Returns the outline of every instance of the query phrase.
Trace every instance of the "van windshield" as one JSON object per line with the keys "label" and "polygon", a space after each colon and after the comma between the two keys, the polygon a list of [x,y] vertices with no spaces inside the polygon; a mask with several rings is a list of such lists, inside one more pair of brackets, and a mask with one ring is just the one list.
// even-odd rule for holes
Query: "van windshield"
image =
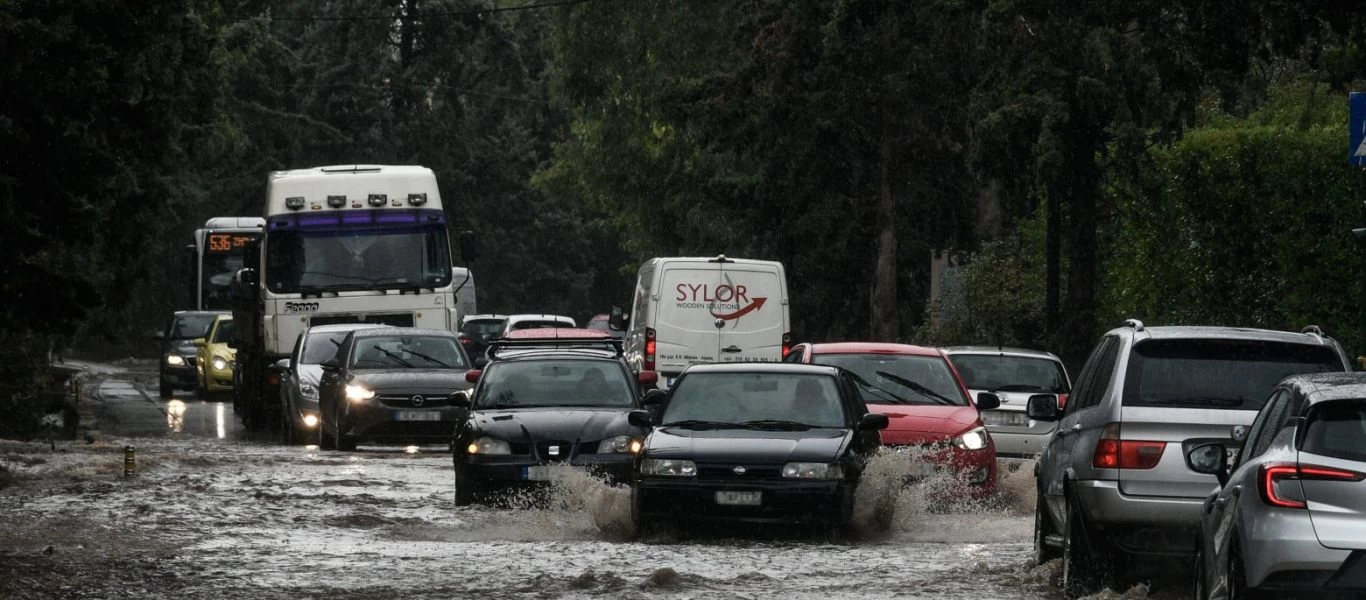
{"label": "van windshield", "polygon": [[1343,371],[1345,367],[1336,352],[1327,346],[1248,340],[1178,339],[1174,340],[1151,340],[1134,345],[1126,374],[1122,402],[1124,406],[1242,410],[1259,410],[1275,385],[1291,374]]}

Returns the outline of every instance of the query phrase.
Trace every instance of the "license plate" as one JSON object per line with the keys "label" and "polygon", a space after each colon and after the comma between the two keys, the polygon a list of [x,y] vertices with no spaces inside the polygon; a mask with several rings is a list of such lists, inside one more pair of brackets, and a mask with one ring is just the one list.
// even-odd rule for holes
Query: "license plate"
{"label": "license plate", "polygon": [[1020,412],[995,411],[989,410],[982,412],[982,420],[988,425],[1019,427],[1027,427],[1029,424],[1029,419],[1027,414]]}
{"label": "license plate", "polygon": [[440,411],[397,411],[396,416],[396,421],[439,421],[441,417]]}
{"label": "license plate", "polygon": [[551,473],[549,466],[528,466],[522,468],[522,479],[529,481],[549,481]]}
{"label": "license plate", "polygon": [[744,506],[757,506],[761,505],[762,493],[757,491],[719,491],[714,494],[717,505]]}

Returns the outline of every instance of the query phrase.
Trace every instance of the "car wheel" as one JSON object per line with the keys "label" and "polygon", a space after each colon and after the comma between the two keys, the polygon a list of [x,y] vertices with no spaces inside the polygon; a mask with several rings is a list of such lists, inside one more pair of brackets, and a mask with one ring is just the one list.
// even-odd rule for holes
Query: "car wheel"
{"label": "car wheel", "polygon": [[1202,537],[1197,533],[1195,549],[1196,547],[1192,591],[1193,600],[1207,600],[1205,556]]}
{"label": "car wheel", "polygon": [[1036,505],[1034,525],[1034,557],[1036,565],[1041,565],[1049,561],[1061,558],[1062,554],[1059,550],[1048,545],[1047,538],[1054,533],[1051,526],[1051,521],[1046,514],[1047,508],[1042,492],[1036,492]]}
{"label": "car wheel", "polygon": [[1106,566],[1105,550],[1096,545],[1080,508],[1070,495],[1067,500],[1067,517],[1064,527],[1064,546],[1062,554],[1063,565],[1062,572],[1062,586],[1065,598],[1079,598],[1088,594],[1101,587],[1104,580],[1104,570]]}
{"label": "car wheel", "polygon": [[640,505],[640,501],[635,489],[633,488],[631,494],[632,498],[631,509],[633,536],[638,540],[643,540],[656,530],[657,524],[650,519],[644,516]]}
{"label": "car wheel", "polygon": [[476,484],[468,474],[458,467],[454,468],[454,500],[455,506],[460,507],[467,506],[473,503],[477,491]]}

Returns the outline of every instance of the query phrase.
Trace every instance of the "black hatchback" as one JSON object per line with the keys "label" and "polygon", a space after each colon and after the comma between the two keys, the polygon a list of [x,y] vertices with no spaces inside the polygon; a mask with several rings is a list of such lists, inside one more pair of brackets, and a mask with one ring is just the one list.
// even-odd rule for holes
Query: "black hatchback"
{"label": "black hatchback", "polygon": [[638,536],[663,523],[738,522],[815,525],[836,533],[848,526],[854,510],[854,495],[867,461],[881,446],[879,431],[888,425],[887,416],[869,413],[849,373],[834,367],[772,363],[694,366],[686,371],[668,392],[653,391],[644,398],[647,405],[663,403],[662,414],[657,420],[643,410],[631,414],[632,423],[654,426],[638,455],[632,489],[633,518]]}

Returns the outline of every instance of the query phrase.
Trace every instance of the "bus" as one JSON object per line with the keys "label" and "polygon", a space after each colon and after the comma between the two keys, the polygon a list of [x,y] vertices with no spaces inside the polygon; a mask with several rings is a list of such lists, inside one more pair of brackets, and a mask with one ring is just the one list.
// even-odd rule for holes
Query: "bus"
{"label": "bus", "polygon": [[190,267],[190,310],[227,310],[231,308],[228,294],[231,282],[237,271],[243,267],[247,249],[261,237],[265,224],[265,219],[258,217],[214,217],[206,221],[203,227],[194,231],[194,243],[186,246]]}

